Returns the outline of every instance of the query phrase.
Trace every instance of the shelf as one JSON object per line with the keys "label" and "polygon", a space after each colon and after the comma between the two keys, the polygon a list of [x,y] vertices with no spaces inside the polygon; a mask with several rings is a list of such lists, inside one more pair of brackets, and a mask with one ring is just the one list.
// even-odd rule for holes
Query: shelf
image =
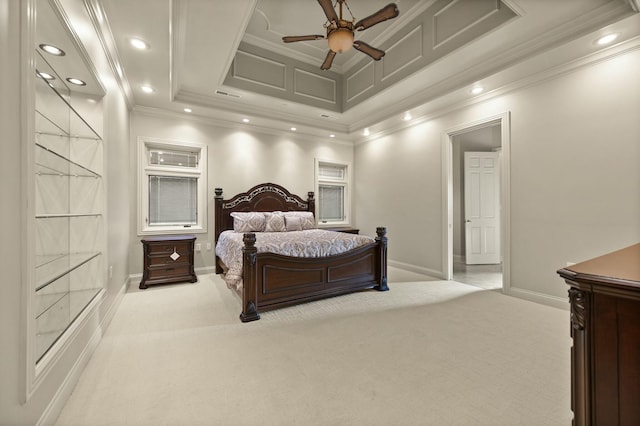
{"label": "shelf", "polygon": [[36,256],[36,269],[35,273],[36,277],[36,293],[70,272],[76,269],[102,254],[99,252],[89,252],[87,253],[75,253],[60,255]]}
{"label": "shelf", "polygon": [[[93,289],[88,289],[43,295],[36,296],[39,308],[37,312],[36,322],[43,327],[37,327],[41,330],[36,333],[36,363],[48,351],[82,312],[101,291],[98,287]],[[43,306],[47,307],[40,309]]]}
{"label": "shelf", "polygon": [[36,155],[36,175],[51,175],[77,177],[85,177],[100,178],[101,175],[92,171],[85,167],[37,143],[34,145],[39,148],[40,155]]}
{"label": "shelf", "polygon": [[[37,83],[36,90],[36,95],[45,96],[46,99],[36,99],[36,111],[59,129],[65,129],[67,125],[77,127],[87,131],[88,137],[102,138],[96,131],[82,116],[70,102],[66,96],[60,93],[59,88],[50,84],[45,80],[40,78],[36,78]],[[68,116],[60,117],[59,122],[53,118],[60,107],[69,112]],[[50,111],[48,115],[44,110]],[[75,132],[68,132],[70,134]]]}

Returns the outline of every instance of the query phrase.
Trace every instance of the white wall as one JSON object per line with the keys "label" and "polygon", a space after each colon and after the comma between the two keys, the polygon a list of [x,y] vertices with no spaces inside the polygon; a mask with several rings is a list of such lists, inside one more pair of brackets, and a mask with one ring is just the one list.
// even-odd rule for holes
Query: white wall
{"label": "white wall", "polygon": [[[168,140],[203,142],[208,145],[208,213],[208,234],[196,234],[197,242],[202,244],[202,251],[195,254],[195,269],[215,267],[214,240],[214,188],[221,187],[225,198],[229,198],[238,193],[243,192],[260,183],[270,182],[282,185],[291,192],[306,199],[308,191],[314,191],[314,158],[319,158],[342,162],[353,162],[353,145],[329,140],[309,138],[292,132],[284,132],[278,135],[259,132],[249,126],[240,124],[236,127],[227,125],[223,127],[218,123],[188,115],[164,113],[158,114],[135,110],[132,116],[130,151],[131,159],[129,172],[135,185],[131,185],[129,194],[131,202],[130,267],[131,274],[142,274],[142,246],[137,231],[137,213],[138,209],[137,192],[137,149],[138,137],[150,137]],[[212,244],[212,251],[205,251],[207,241]]]}
{"label": "white wall", "polygon": [[128,155],[129,120],[127,106],[114,81],[99,42],[87,15],[82,0],[62,0],[61,3],[79,33],[107,91],[103,104],[105,125],[103,136],[105,150],[107,201],[107,249],[106,258],[113,267],[113,278],[107,281],[106,295],[96,313],[90,317],[42,383],[26,403],[22,404],[26,357],[20,325],[26,313],[21,311],[23,287],[28,285],[21,266],[21,258],[25,237],[21,228],[21,220],[26,209],[27,197],[23,196],[23,171],[26,167],[21,156],[22,143],[20,74],[23,63],[20,55],[22,18],[20,12],[20,2],[12,0],[0,0],[0,93],[0,126],[3,134],[0,161],[1,182],[0,225],[4,243],[0,247],[0,261],[3,274],[0,289],[0,425],[32,425],[39,422],[52,423],[55,419],[82,368],[117,305],[128,278],[128,241],[129,231],[128,168],[121,166],[122,159]]}
{"label": "white wall", "polygon": [[449,129],[511,111],[511,285],[514,293],[526,298],[531,293],[537,299],[566,300],[566,287],[554,272],[570,261],[580,261],[638,242],[640,238],[640,81],[640,52],[636,50],[485,102],[471,106],[394,134],[356,146],[355,153],[357,192],[357,223],[361,228],[383,224],[389,227],[389,260],[442,275],[442,184],[441,147],[442,135]]}

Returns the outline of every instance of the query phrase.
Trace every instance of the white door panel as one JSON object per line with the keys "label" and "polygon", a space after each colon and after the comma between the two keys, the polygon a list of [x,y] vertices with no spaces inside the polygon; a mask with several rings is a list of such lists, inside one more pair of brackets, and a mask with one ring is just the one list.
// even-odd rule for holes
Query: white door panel
{"label": "white door panel", "polygon": [[466,152],[464,170],[465,212],[466,264],[495,264],[500,263],[500,220],[499,191],[500,185],[498,153],[490,152]]}

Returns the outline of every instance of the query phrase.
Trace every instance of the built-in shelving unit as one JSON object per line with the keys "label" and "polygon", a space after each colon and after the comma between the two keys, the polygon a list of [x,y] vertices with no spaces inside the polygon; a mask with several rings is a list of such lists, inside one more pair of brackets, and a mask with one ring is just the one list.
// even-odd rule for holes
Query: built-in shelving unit
{"label": "built-in shelving unit", "polygon": [[[88,107],[88,111],[95,111],[95,99],[74,91],[72,85],[65,82],[67,70],[56,69],[56,59],[36,46],[36,85],[34,150],[35,220],[34,301],[32,305],[35,324],[34,360],[37,364],[55,345],[94,299],[100,295],[104,287],[104,192],[102,179],[103,161],[103,141],[98,131],[83,114],[83,102],[92,101],[93,105]],[[39,73],[44,71],[53,78],[45,79]]]}

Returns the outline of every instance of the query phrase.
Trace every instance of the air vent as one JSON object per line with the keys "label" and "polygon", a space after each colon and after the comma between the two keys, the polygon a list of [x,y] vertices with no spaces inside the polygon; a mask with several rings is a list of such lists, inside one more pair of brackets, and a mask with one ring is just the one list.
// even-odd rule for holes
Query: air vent
{"label": "air vent", "polygon": [[222,96],[226,96],[236,98],[240,98],[241,96],[236,94],[225,92],[217,89],[215,93]]}
{"label": "air vent", "polygon": [[326,114],[325,115],[324,113],[320,115],[321,118],[330,119],[334,119],[335,121],[336,117]]}

